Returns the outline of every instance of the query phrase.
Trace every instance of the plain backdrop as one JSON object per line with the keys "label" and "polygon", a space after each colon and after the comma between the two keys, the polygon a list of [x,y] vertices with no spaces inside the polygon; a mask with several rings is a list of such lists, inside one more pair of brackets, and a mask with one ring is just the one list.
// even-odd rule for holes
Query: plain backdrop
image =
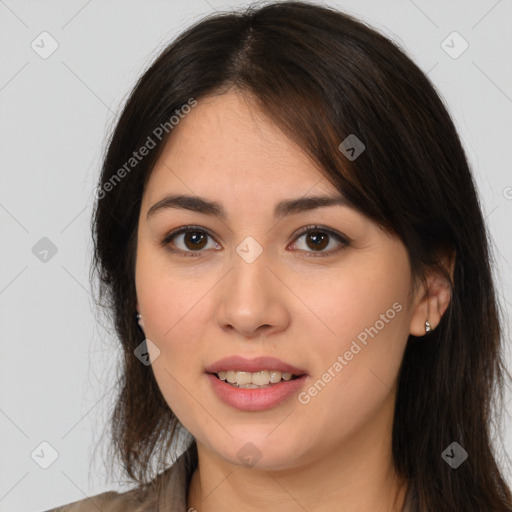
{"label": "plain backdrop", "polygon": [[[121,484],[107,480],[98,443],[115,396],[113,387],[118,356],[116,338],[96,321],[89,279],[91,239],[89,226],[94,187],[106,138],[130,89],[150,62],[179,32],[211,11],[243,6],[250,2],[211,0],[156,1],[98,0],[36,1],[0,0],[1,54],[0,79],[0,219],[2,234],[0,277],[1,351],[0,456],[0,511],[5,512],[37,512],[111,489],[120,490]],[[512,176],[509,158],[512,142],[512,60],[511,1],[346,0],[326,2],[362,19],[398,43],[431,78],[453,116],[473,169],[494,246],[496,280],[506,322],[506,343],[509,348],[511,304],[511,258]],[[512,424],[507,412],[505,424],[506,448],[512,445]]]}

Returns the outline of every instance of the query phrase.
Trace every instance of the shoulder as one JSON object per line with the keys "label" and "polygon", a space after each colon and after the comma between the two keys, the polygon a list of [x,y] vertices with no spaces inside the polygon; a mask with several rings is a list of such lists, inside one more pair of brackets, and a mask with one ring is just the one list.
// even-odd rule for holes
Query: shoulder
{"label": "shoulder", "polygon": [[154,512],[158,510],[165,510],[171,512],[180,512],[186,509],[186,500],[188,487],[191,476],[197,465],[197,450],[195,440],[166,471],[160,474],[151,482],[121,493],[116,491],[109,491],[77,501],[60,506],[43,512]]}
{"label": "shoulder", "polygon": [[70,503],[45,511],[43,512],[96,512],[99,510],[102,512],[142,512],[143,508],[141,508],[142,504],[139,495],[132,490],[124,493],[112,491],[105,492],[100,494]]}

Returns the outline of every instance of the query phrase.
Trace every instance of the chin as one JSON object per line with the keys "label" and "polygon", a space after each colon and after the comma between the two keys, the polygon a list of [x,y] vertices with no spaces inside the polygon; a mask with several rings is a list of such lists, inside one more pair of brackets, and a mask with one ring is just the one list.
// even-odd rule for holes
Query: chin
{"label": "chin", "polygon": [[209,442],[211,448],[221,457],[233,464],[263,470],[276,470],[289,468],[295,466],[294,462],[298,454],[297,448],[302,447],[303,437],[296,439],[288,433],[285,429],[272,431],[276,425],[270,428],[268,426],[248,429],[241,426],[239,435],[233,428],[229,430],[233,437],[226,435],[222,442]]}

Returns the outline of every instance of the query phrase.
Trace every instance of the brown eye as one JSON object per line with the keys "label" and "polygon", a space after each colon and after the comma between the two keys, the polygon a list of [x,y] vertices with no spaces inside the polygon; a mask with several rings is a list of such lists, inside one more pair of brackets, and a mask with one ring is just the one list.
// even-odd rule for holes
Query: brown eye
{"label": "brown eye", "polygon": [[319,231],[311,232],[306,235],[306,243],[311,249],[316,250],[321,250],[325,248],[328,244],[329,240],[329,235]]}
{"label": "brown eye", "polygon": [[[209,233],[201,229],[190,226],[186,226],[169,234],[161,241],[161,245],[170,251],[176,253],[181,253],[185,256],[199,256],[204,254],[208,248],[219,249],[220,247]],[[210,242],[210,247],[207,246]]]}
{"label": "brown eye", "polygon": [[207,240],[207,235],[204,233],[196,231],[189,231],[185,233],[184,239],[184,243],[188,249],[193,250],[199,249],[203,249],[206,244]]}
{"label": "brown eye", "polygon": [[304,253],[306,257],[323,256],[327,256],[340,251],[349,245],[349,239],[329,229],[324,229],[318,226],[309,226],[302,229],[293,246],[297,249]]}

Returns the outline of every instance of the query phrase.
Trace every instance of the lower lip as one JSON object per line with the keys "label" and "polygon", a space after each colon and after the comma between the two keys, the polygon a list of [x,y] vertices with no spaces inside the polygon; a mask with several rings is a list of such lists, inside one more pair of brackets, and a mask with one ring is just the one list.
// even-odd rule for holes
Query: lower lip
{"label": "lower lip", "polygon": [[281,403],[299,390],[303,385],[308,375],[303,375],[295,379],[287,381],[283,381],[267,388],[253,389],[237,388],[221,380],[215,375],[211,374],[207,374],[215,392],[220,399],[228,405],[243,411],[259,411],[269,409]]}

